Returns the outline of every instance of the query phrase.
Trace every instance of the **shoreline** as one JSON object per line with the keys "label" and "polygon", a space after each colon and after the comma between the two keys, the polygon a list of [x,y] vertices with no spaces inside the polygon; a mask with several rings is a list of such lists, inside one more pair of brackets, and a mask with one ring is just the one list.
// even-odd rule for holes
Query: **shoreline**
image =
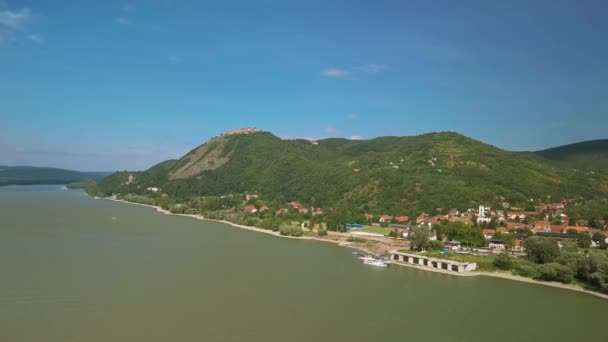
{"label": "shoreline", "polygon": [[[433,268],[410,264],[401,263],[390,260],[385,261],[392,265],[408,267],[423,271],[439,273],[455,276],[466,277],[484,276],[528,283],[574,291],[592,295],[604,299],[608,299],[608,294],[605,294],[589,290],[575,284],[565,284],[557,282],[551,282],[541,281],[516,275],[506,272],[481,272],[477,271],[460,273],[447,271]],[[160,213],[166,215],[192,218],[196,220],[221,223],[229,225],[233,227],[245,230],[262,233],[281,238],[304,240],[310,240],[333,243],[339,246],[354,249],[368,253],[372,253],[361,246],[354,245],[350,242],[306,236],[297,237],[281,235],[278,231],[273,231],[255,227],[233,223],[225,220],[209,219],[201,215],[189,214],[175,214],[158,206],[127,201],[118,199],[100,198],[101,199],[127,204],[136,205],[151,208]],[[91,197],[91,196],[85,193],[86,196]]]}

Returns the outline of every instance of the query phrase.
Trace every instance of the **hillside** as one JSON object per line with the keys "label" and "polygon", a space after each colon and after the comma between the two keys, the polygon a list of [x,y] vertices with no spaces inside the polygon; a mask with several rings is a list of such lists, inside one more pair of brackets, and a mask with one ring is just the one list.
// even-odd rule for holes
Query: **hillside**
{"label": "hillside", "polygon": [[[243,193],[259,193],[269,201],[278,204],[294,200],[322,207],[334,207],[342,205],[367,211],[414,213],[454,207],[462,209],[480,204],[502,205],[503,200],[522,207],[533,202],[581,196],[588,198],[608,195],[608,181],[604,176],[583,174],[554,164],[536,155],[508,152],[453,132],[432,133],[409,137],[384,137],[368,140],[326,139],[314,144],[305,140],[283,140],[266,131],[253,134],[221,135],[194,149],[177,161],[139,173],[120,172],[100,182],[99,191],[108,195],[112,193],[144,193],[147,187],[156,186],[172,197],[184,200],[197,196]],[[126,185],[129,174],[135,175],[135,182]]]}
{"label": "hillside", "polygon": [[608,139],[601,140],[595,140],[576,143],[557,147],[535,152],[538,155],[542,157],[553,161],[567,167],[583,169],[608,170]]}
{"label": "hillside", "polygon": [[21,184],[21,185],[38,184],[62,184],[85,181],[96,181],[111,174],[106,172],[83,172],[54,168],[42,167],[20,166],[0,166],[0,185]]}

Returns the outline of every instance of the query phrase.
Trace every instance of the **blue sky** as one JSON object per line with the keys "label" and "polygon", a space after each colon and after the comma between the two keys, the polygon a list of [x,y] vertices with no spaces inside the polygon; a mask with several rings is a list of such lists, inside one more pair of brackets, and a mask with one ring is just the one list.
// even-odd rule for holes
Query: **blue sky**
{"label": "blue sky", "polygon": [[0,164],[53,166],[87,170],[143,169],[168,158],[174,158],[227,129],[251,125],[283,137],[303,137],[319,139],[325,137],[370,138],[386,135],[413,135],[433,131],[455,131],[509,150],[533,150],[589,139],[608,137],[608,22],[605,18],[608,8],[604,1],[213,1],[52,1],[0,0]]}

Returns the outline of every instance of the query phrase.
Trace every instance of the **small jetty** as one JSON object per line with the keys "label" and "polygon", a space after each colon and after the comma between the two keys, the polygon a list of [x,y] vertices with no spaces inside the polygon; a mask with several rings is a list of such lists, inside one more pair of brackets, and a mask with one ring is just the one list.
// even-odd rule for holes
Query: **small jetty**
{"label": "small jetty", "polygon": [[416,254],[412,254],[395,251],[390,252],[390,260],[399,264],[408,264],[416,266],[422,266],[454,272],[467,272],[476,270],[477,266],[476,263],[460,262],[451,260],[434,258]]}

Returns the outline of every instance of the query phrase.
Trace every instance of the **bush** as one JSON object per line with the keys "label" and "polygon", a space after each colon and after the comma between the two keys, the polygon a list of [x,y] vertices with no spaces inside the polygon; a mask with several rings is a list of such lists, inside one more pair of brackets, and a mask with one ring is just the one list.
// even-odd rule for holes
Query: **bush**
{"label": "bush", "polygon": [[444,248],[444,244],[442,241],[434,240],[429,242],[427,247],[429,251],[434,251],[432,250],[438,251],[436,250],[441,250]]}
{"label": "bush", "polygon": [[504,270],[508,270],[513,268],[513,258],[506,251],[502,251],[496,258],[493,263],[498,269]]}
{"label": "bush", "polygon": [[328,234],[327,231],[328,230],[322,229],[318,229],[318,236],[326,236]]}
{"label": "bush", "polygon": [[574,271],[570,267],[554,262],[542,265],[538,268],[540,273],[538,277],[540,280],[551,281],[558,281],[564,283],[571,283],[574,275]]}
{"label": "bush", "polygon": [[353,242],[362,243],[366,241],[366,240],[361,238],[350,236],[352,237],[348,237],[347,240],[349,242]]}
{"label": "bush", "polygon": [[525,263],[515,263],[513,267],[513,274],[519,275],[524,277],[537,278],[540,274],[537,266],[533,264]]}
{"label": "bush", "polygon": [[297,227],[291,227],[287,226],[279,229],[280,235],[289,236],[299,237],[303,235],[303,231],[301,228]]}

